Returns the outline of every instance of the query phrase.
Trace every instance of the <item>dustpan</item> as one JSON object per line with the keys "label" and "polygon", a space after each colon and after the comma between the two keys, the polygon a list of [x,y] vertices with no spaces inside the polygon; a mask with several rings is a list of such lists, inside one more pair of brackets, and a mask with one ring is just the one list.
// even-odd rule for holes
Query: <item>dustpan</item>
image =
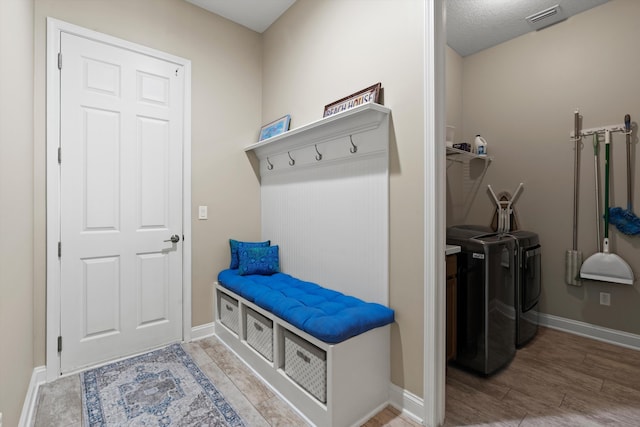
{"label": "dustpan", "polygon": [[629,265],[619,256],[610,252],[608,235],[609,215],[609,169],[610,147],[610,132],[607,128],[605,131],[605,203],[604,228],[603,251],[594,254],[587,258],[582,265],[580,272],[580,278],[587,279],[633,285],[634,275]]}

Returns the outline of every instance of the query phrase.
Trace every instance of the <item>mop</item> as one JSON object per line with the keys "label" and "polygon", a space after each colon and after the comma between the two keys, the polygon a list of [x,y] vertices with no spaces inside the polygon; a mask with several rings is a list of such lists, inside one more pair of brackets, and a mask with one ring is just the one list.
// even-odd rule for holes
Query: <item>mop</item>
{"label": "mop", "polygon": [[610,148],[610,130],[605,130],[605,198],[604,229],[603,252],[599,252],[592,255],[583,263],[580,272],[581,279],[587,279],[633,285],[634,277],[633,272],[628,264],[619,256],[609,251],[608,227],[609,223],[609,170]]}
{"label": "mop", "polygon": [[632,206],[632,194],[631,171],[631,157],[630,153],[631,149],[631,123],[630,116],[628,113],[625,117],[626,149],[627,159],[627,208],[626,210],[620,207],[612,207],[609,211],[609,216],[610,222],[616,226],[618,230],[627,235],[635,235],[640,234],[640,219],[633,213]]}

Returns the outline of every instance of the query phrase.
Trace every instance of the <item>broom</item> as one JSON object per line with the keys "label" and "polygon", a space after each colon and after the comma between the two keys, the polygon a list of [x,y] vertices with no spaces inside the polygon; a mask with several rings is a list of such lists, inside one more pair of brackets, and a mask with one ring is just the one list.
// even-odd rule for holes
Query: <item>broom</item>
{"label": "broom", "polygon": [[580,272],[580,278],[585,279],[598,280],[602,281],[633,285],[634,279],[634,274],[629,265],[619,256],[609,251],[608,227],[609,223],[609,171],[610,149],[610,131],[606,128],[605,133],[605,191],[604,230],[603,251],[591,255],[582,265]]}
{"label": "broom", "polygon": [[630,115],[628,114],[624,117],[625,123],[626,143],[627,165],[627,210],[620,207],[613,207],[609,209],[609,220],[611,224],[615,225],[618,230],[627,235],[635,235],[640,234],[640,219],[633,213],[632,206],[632,194],[631,171],[631,122]]}

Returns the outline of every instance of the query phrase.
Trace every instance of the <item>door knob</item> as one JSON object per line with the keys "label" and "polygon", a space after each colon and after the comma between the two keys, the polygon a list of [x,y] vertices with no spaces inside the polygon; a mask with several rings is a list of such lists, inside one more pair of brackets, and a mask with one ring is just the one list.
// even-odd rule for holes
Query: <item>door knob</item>
{"label": "door knob", "polygon": [[177,243],[180,241],[180,237],[179,236],[174,234],[174,235],[171,236],[169,240],[164,240],[164,242],[168,242]]}

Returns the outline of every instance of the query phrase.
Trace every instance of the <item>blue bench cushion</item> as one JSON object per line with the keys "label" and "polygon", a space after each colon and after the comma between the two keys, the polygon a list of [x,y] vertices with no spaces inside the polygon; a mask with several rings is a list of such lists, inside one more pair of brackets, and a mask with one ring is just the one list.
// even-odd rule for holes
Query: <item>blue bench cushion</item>
{"label": "blue bench cushion", "polygon": [[303,281],[283,273],[277,273],[269,276],[257,275],[239,275],[236,269],[225,269],[218,274],[218,281],[221,285],[279,317],[299,329],[327,343],[337,343],[372,329],[393,323],[395,311],[380,304],[365,302],[357,298],[345,295],[339,292],[324,288],[314,283]]}

